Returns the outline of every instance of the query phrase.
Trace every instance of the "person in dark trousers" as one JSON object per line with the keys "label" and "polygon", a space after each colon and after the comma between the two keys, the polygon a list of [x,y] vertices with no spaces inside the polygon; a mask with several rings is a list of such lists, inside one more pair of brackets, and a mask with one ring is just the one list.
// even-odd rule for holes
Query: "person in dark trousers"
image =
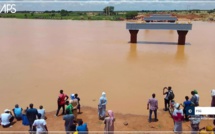
{"label": "person in dark trousers", "polygon": [[74,115],[72,114],[70,114],[70,110],[68,108],[66,111],[66,115],[63,116],[63,120],[66,122],[64,123],[66,134],[70,134],[71,131],[75,131],[74,128]]}
{"label": "person in dark trousers", "polygon": [[185,116],[185,121],[189,121],[188,117],[188,113],[186,112],[186,108],[187,108],[192,105],[192,102],[190,101],[188,96],[185,96],[185,100],[182,105],[184,107],[183,111]]}
{"label": "person in dark trousers", "polygon": [[60,94],[57,101],[58,107],[56,114],[57,117],[58,115],[58,114],[61,108],[63,109],[62,115],[66,114],[65,113],[65,103],[68,99],[69,98],[65,93],[64,95],[63,90],[60,90]]}
{"label": "person in dark trousers", "polygon": [[[168,88],[166,87],[163,88],[163,95],[166,95],[164,99],[164,104],[165,106],[164,111],[168,111],[169,106],[171,99],[169,99],[170,92],[172,92],[172,88],[169,86]],[[166,89],[169,91],[165,92],[165,90]]]}
{"label": "person in dark trousers", "polygon": [[[212,99],[211,102],[211,107],[215,107],[215,89],[212,89],[211,92]],[[213,123],[214,127],[215,125],[215,115],[210,116],[214,118]]]}
{"label": "person in dark trousers", "polygon": [[190,100],[192,103],[192,105],[196,106],[194,107],[198,106],[198,100],[197,96],[196,96],[194,91],[191,91],[191,94],[192,96]]}
{"label": "person in dark trousers", "polygon": [[32,126],[34,122],[37,118],[38,114],[38,112],[36,108],[33,108],[33,104],[32,103],[28,106],[31,107],[26,111],[26,115],[29,122],[29,126],[30,130],[28,131],[33,131],[33,127]]}
{"label": "person in dark trousers", "polygon": [[78,107],[77,107],[79,115],[81,113],[80,110],[80,105],[81,107],[80,102],[80,97],[79,99],[78,94],[75,94],[75,97],[78,101]]}
{"label": "person in dark trousers", "polygon": [[[151,120],[152,112],[154,112],[155,117],[155,121],[158,121],[157,116],[158,102],[158,101],[159,100],[155,99],[155,95],[153,92],[152,96],[153,97],[149,99],[147,104],[147,108],[149,111],[149,120],[147,121],[151,122],[152,118]],[[150,109],[149,107],[150,105]]]}
{"label": "person in dark trousers", "polygon": [[0,124],[4,127],[2,128],[10,127],[11,126],[14,119],[14,117],[9,109],[5,109],[4,111],[5,112],[1,114],[0,119]]}

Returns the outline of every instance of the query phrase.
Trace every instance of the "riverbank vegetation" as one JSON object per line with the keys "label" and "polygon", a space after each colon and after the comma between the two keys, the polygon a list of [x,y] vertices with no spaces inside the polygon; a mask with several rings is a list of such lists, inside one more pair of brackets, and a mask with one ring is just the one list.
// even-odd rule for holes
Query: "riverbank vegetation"
{"label": "riverbank vegetation", "polygon": [[51,19],[62,20],[60,19],[67,20],[108,20],[119,21],[124,20],[131,19],[135,20],[145,18],[143,17],[148,16],[151,14],[171,14],[179,18],[183,18],[191,20],[211,21],[215,21],[215,9],[211,10],[181,10],[161,11],[150,11],[146,10],[138,11],[114,11],[114,7],[112,6],[108,6],[103,9],[103,11],[69,11],[65,10],[55,11],[54,10],[50,11],[18,11],[15,13],[2,13],[0,14],[0,18],[10,18],[31,19]]}

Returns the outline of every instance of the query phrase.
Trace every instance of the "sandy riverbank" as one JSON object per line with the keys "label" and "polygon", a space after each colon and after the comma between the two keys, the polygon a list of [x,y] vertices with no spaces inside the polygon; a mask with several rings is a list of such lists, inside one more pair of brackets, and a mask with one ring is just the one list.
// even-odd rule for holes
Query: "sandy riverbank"
{"label": "sandy riverbank", "polygon": [[[136,131],[139,133],[145,133],[140,131],[145,131],[148,133],[158,133],[158,131],[164,133],[172,133],[173,127],[173,121],[171,118],[169,113],[159,109],[158,112],[158,117],[159,121],[158,122],[154,122],[148,123],[148,116],[141,115],[127,114],[115,113],[116,122],[115,123],[115,131],[118,131],[118,133],[124,133],[121,131],[128,131],[128,133],[132,133],[132,131]],[[98,117],[97,113],[97,109],[85,106],[81,108],[82,112],[83,113],[78,115],[78,119],[81,119],[88,124],[89,131],[95,131],[91,133],[102,133],[104,126],[103,121],[99,120]],[[62,116],[54,117],[55,111],[51,112],[47,112],[47,126],[50,133],[64,133],[64,121],[62,120]],[[17,131],[12,133],[27,133],[21,131],[28,131],[29,127],[27,126],[23,126],[21,121],[17,121],[13,126],[13,127],[8,128],[4,128],[0,127],[0,133],[7,133],[3,131],[5,131],[9,132],[10,131]],[[212,125],[212,120],[202,120],[199,127],[203,127],[207,125]],[[186,131],[190,131],[190,122],[184,122],[183,125],[183,130]],[[126,127],[123,122],[127,122],[128,124]],[[97,131],[99,132],[94,132]]]}

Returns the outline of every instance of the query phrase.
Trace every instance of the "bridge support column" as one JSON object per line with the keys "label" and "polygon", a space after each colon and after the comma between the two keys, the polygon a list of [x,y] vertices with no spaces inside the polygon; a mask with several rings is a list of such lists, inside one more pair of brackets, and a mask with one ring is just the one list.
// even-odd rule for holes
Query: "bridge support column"
{"label": "bridge support column", "polygon": [[186,37],[186,33],[187,35],[188,31],[178,31],[180,30],[177,31],[178,35],[178,44],[181,45],[185,45]]}
{"label": "bridge support column", "polygon": [[137,34],[139,30],[129,30],[130,34],[130,43],[136,43],[137,41]]}

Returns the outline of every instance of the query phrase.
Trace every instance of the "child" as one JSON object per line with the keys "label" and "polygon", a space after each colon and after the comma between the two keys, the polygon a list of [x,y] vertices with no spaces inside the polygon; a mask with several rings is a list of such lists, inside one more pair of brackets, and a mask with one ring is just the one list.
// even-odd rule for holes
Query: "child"
{"label": "child", "polygon": [[81,113],[80,110],[80,97],[79,99],[78,94],[75,94],[75,97],[78,101],[78,107],[77,107],[79,115]]}

